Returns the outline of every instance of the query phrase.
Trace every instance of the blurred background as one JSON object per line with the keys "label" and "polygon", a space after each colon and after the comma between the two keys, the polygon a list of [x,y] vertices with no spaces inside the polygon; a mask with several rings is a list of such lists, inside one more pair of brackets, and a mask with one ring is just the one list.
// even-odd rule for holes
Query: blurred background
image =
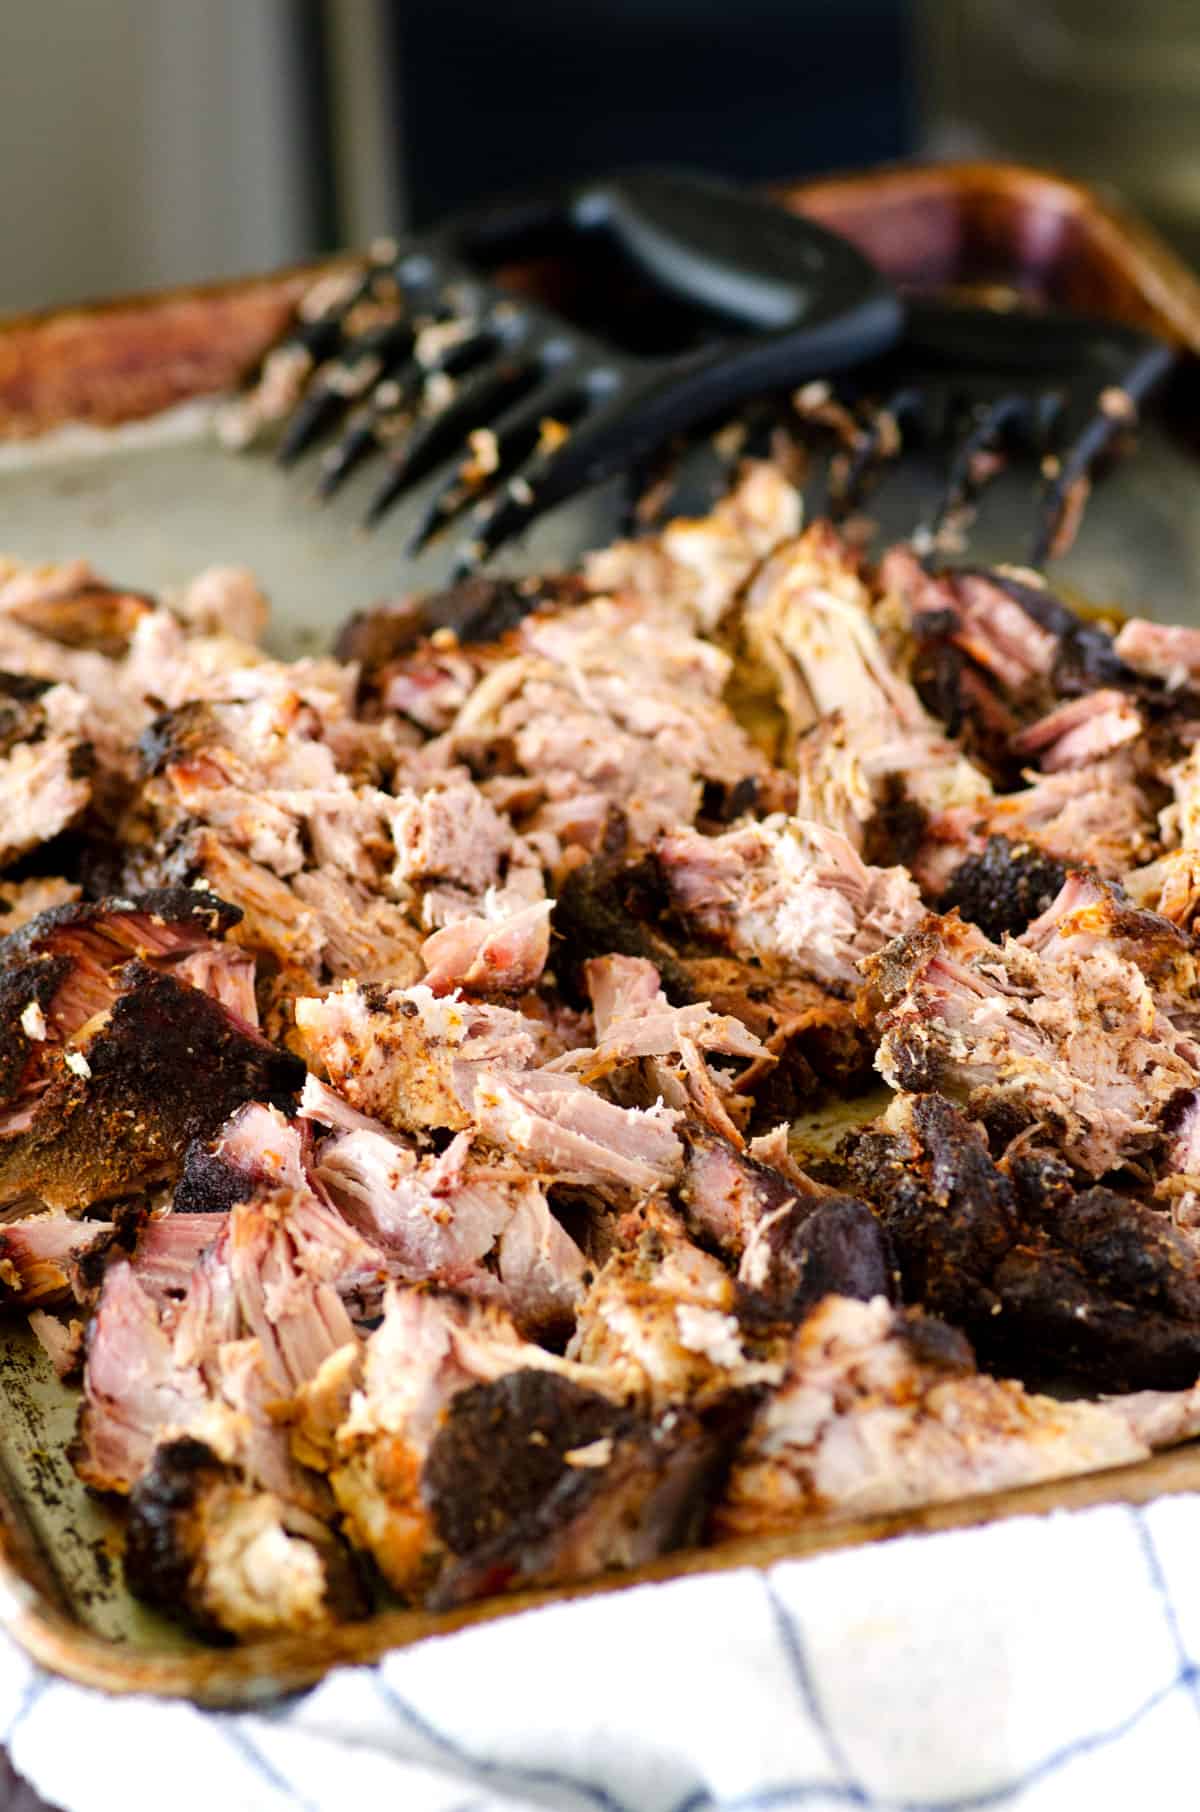
{"label": "blurred background", "polygon": [[689,162],[748,179],[801,175],[909,156],[1003,155],[1056,166],[1124,193],[1194,257],[1200,248],[1200,3],[1186,0],[886,0],[414,0],[5,0],[0,64],[0,210],[7,254],[0,268],[0,309],[18,309],[265,268],[426,220],[486,193],[640,160]]}

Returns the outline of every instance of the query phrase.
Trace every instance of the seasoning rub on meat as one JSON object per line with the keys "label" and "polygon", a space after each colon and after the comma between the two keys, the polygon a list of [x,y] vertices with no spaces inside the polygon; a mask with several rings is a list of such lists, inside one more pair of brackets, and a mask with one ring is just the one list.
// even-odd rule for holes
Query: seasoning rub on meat
{"label": "seasoning rub on meat", "polygon": [[[126,1578],[145,1599],[211,1633],[317,1632],[392,1593],[432,1608],[638,1565],[674,1547],[893,1511],[1129,1462],[1200,1431],[1200,812],[1198,633],[1132,620],[1114,638],[1020,570],[937,572],[901,546],[873,566],[801,507],[782,469],[754,462],[709,515],[591,554],[578,573],[517,582],[477,579],[441,600],[394,599],[352,620],[331,657],[280,662],[261,649],[266,604],[248,574],[217,568],[164,602],[106,584],[82,564],[0,568],[0,1303],[29,1324],[79,1404],[74,1465],[126,1515]],[[829,1115],[850,1130],[794,1149],[788,1125]]]}

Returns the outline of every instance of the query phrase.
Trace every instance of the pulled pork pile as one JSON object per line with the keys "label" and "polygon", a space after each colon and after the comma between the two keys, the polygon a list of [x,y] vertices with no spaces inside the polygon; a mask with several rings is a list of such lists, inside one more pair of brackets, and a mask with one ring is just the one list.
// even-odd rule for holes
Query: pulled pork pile
{"label": "pulled pork pile", "polygon": [[[801,532],[797,497],[778,469],[755,464],[710,517],[593,555],[578,574],[381,607],[348,625],[332,658],[281,663],[259,647],[265,605],[246,574],[215,570],[166,603],[108,586],[82,565],[0,569],[0,1289],[82,1397],[72,1458],[87,1485],[127,1505],[126,1572],[138,1594],[212,1632],[308,1631],[365,1610],[379,1585],[431,1607],[639,1564],[676,1545],[912,1506],[1127,1462],[1200,1431],[1200,631],[1083,622],[1026,572],[930,572],[903,546],[871,569],[822,521]],[[862,1108],[840,1146],[817,1156],[788,1143],[791,1121],[848,1099]]]}

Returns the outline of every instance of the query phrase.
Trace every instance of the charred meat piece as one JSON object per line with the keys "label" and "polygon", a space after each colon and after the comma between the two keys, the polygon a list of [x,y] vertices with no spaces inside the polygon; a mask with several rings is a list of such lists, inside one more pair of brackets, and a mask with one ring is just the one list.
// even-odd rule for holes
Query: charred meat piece
{"label": "charred meat piece", "polygon": [[992,941],[998,944],[1007,933],[1016,936],[1051,906],[1067,875],[1066,866],[1033,844],[1014,843],[1004,836],[990,836],[982,852],[969,856],[953,873],[939,903],[946,913],[957,907],[962,917],[975,925]]}
{"label": "charred meat piece", "polygon": [[879,1299],[864,1303],[829,1297],[815,1309],[794,1335],[785,1380],[765,1400],[734,1463],[729,1486],[714,1519],[718,1535],[760,1535],[792,1529],[800,1519],[873,1516],[1143,1460],[1153,1447],[1188,1438],[1200,1424],[1197,1390],[1147,1393],[1100,1402],[1066,1401],[1028,1394],[1018,1383],[976,1373],[967,1344],[949,1330]]}
{"label": "charred meat piece", "polygon": [[870,960],[863,1008],[877,1015],[882,1037],[876,1064],[890,1085],[912,1092],[937,1091],[951,1095],[1004,1142],[1022,1130],[1057,1148],[1083,1173],[1095,1178],[1150,1149],[1160,1137],[1161,1116],[1180,1091],[1192,1088],[1199,1051],[1163,1012],[1138,966],[1109,948],[1065,948],[1052,958],[1010,941],[999,947],[952,915],[933,919]]}
{"label": "charred meat piece", "polygon": [[785,1321],[798,1322],[827,1295],[866,1301],[881,1296],[891,1301],[899,1300],[899,1271],[889,1235],[867,1204],[848,1196],[830,1195],[817,1198],[796,1198],[760,1220],[751,1233],[738,1269],[739,1282],[750,1293],[754,1308]]}
{"label": "charred meat piece", "polygon": [[1200,1269],[1194,1249],[1162,1212],[1100,1187],[1077,1194],[1061,1161],[1046,1156],[1017,1159],[1009,1177],[995,1165],[978,1130],[940,1097],[925,1096],[897,1105],[889,1131],[868,1131],[854,1139],[846,1155],[849,1175],[875,1205],[897,1251],[906,1300],[923,1306],[966,1330],[986,1364],[1029,1381],[1075,1381],[1086,1390],[1146,1388],[1173,1389],[1194,1381],[1200,1366]]}
{"label": "charred meat piece", "polygon": [[813,1198],[799,1195],[792,1183],[775,1169],[757,1161],[712,1130],[687,1124],[682,1131],[685,1153],[683,1173],[674,1195],[691,1234],[735,1262],[740,1259],[760,1222],[794,1206],[811,1210]]}
{"label": "charred meat piece", "polygon": [[201,1441],[185,1436],[164,1444],[132,1494],[125,1550],[125,1575],[137,1596],[174,1618],[184,1614],[201,1633],[226,1632],[242,1636],[321,1630],[333,1621],[361,1615],[366,1605],[344,1550],[326,1525],[269,1493],[249,1486]]}
{"label": "charred meat piece", "polygon": [[454,1396],[471,1385],[492,1383],[508,1374],[534,1368],[559,1374],[588,1390],[605,1390],[606,1374],[561,1360],[538,1346],[521,1341],[510,1319],[492,1305],[476,1304],[423,1289],[389,1289],[382,1322],[365,1344],[361,1377],[345,1415],[327,1441],[324,1460],[350,1539],[371,1553],[391,1586],[402,1593],[424,1596],[445,1560],[445,1546],[438,1534],[424,1484],[427,1460]]}
{"label": "charred meat piece", "polygon": [[[606,1419],[577,1399],[564,1404],[551,1397],[569,1381],[539,1373],[518,1373],[493,1385],[478,1386],[456,1398],[432,1449],[426,1478],[437,1461],[447,1494],[434,1496],[435,1506],[454,1497],[491,1503],[494,1513],[490,1533],[455,1529],[462,1545],[443,1536],[451,1554],[426,1602],[433,1608],[444,1608],[517,1586],[527,1589],[590,1579],[608,1571],[637,1567],[700,1536],[711,1502],[722,1481],[737,1424],[733,1417],[703,1419],[683,1410],[652,1420],[622,1416],[608,1404]],[[513,1456],[533,1441],[538,1458],[534,1466],[513,1465]],[[508,1455],[504,1484],[496,1494],[496,1450]],[[531,1403],[521,1387],[523,1380],[538,1381],[537,1401]]]}
{"label": "charred meat piece", "polygon": [[290,1101],[303,1080],[303,1066],[206,995],[137,959],[118,971],[120,993],[96,1031],[64,1050],[24,1123],[0,1139],[0,1201],[33,1198],[65,1211],[124,1196],[175,1177],[192,1140],[209,1136],[247,1099]]}
{"label": "charred meat piece", "polygon": [[0,1100],[10,1104],[7,1121],[20,1123],[28,1102],[60,1062],[62,1049],[92,1019],[109,1011],[120,992],[119,969],[131,958],[177,976],[217,999],[252,1026],[256,1023],[252,959],[219,941],[237,921],[237,910],[209,895],[185,889],[166,889],[129,899],[104,900],[94,904],[63,903],[40,914],[0,942]]}

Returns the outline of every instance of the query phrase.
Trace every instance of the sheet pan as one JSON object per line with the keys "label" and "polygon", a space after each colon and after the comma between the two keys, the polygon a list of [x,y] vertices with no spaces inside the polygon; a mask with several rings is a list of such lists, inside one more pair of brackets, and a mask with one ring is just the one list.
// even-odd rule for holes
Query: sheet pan
{"label": "sheet pan", "polygon": [[[231,455],[212,431],[217,401],[278,331],[313,273],[290,272],[211,290],[140,299],[0,324],[0,552],[38,560],[84,555],[108,576],[153,590],[179,585],[207,563],[245,562],[259,573],[276,607],[272,641],[285,654],[320,646],[348,611],[424,583],[430,569],[403,562],[404,517],[369,538],[357,527],[362,491],[354,486],[330,509],[312,505],[304,474],[281,475],[263,455]],[[1189,412],[1200,351],[1200,287],[1148,231],[1084,190],[1053,176],[991,165],[899,170],[781,190],[789,203],[847,231],[900,280],[928,287],[995,283],[1148,324],[1178,340],[1186,353],[1172,398],[1145,430],[1140,452],[1100,490],[1059,579],[1092,599],[1172,620],[1200,623],[1200,466],[1174,419]],[[121,1580],[119,1523],[85,1490],[64,1458],[76,1404],[24,1327],[0,1323],[0,1618],[43,1664],[89,1684],[239,1705],[308,1684],[337,1662],[369,1660],[391,1647],[566,1593],[506,1597],[444,1616],[389,1608],[324,1637],[209,1648],[136,1604]],[[910,1515],[799,1529],[791,1536],[672,1556],[635,1576],[637,1580],[749,1565],[889,1536],[1106,1501],[1142,1501],[1165,1492],[1200,1488],[1200,1444],[1107,1474],[964,1502]],[[545,520],[512,566],[547,567],[614,532],[618,487]],[[981,557],[1011,557],[1023,547],[1031,521],[1026,487],[999,487],[971,545]],[[906,533],[937,480],[933,469],[911,469],[879,502],[884,532]],[[619,1575],[582,1590],[618,1590],[635,1577]]]}

